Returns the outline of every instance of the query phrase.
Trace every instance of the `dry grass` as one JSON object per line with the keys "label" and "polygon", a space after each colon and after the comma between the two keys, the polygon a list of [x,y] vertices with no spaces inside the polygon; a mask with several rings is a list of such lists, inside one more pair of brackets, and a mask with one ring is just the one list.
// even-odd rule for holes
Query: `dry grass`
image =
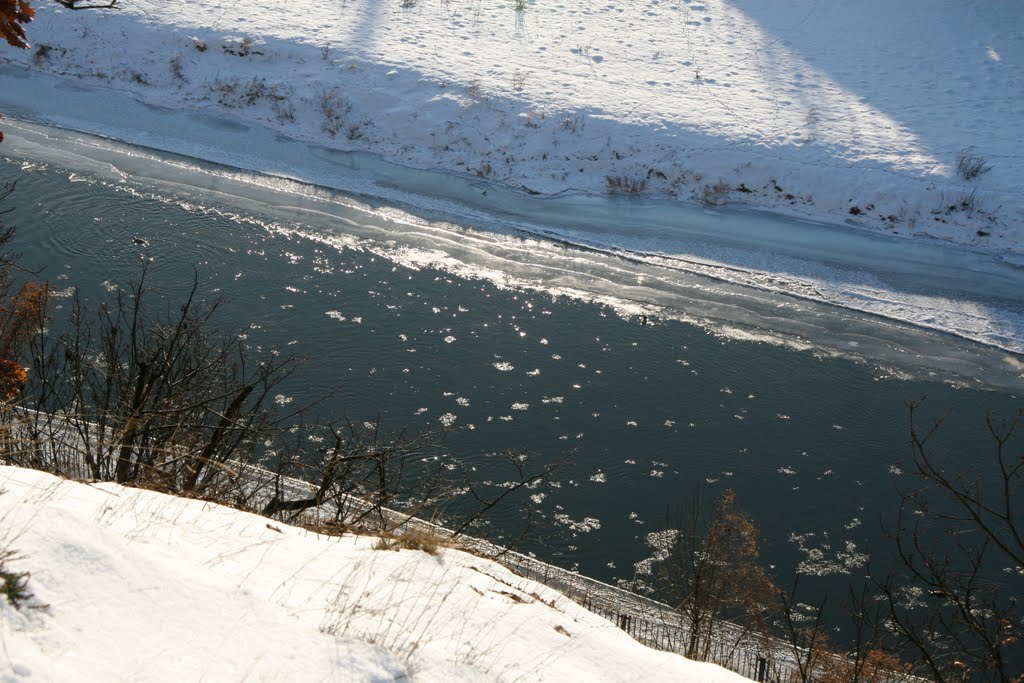
{"label": "dry grass", "polygon": [[613,176],[606,176],[606,186],[608,194],[637,194],[641,193],[646,189],[647,181],[647,177],[635,176],[627,176],[623,175]]}
{"label": "dry grass", "polygon": [[957,157],[956,173],[965,182],[970,182],[975,180],[988,173],[992,168],[985,157],[977,153],[974,147],[967,147],[960,150]]}
{"label": "dry grass", "polygon": [[700,203],[706,206],[718,206],[725,201],[732,188],[724,180],[720,180],[712,185],[704,185],[699,199]]}
{"label": "dry grass", "polygon": [[319,107],[324,119],[322,130],[333,137],[337,135],[343,124],[344,118],[351,106],[340,93],[337,88],[329,88],[322,92],[319,99]]}
{"label": "dry grass", "polygon": [[451,546],[451,542],[446,538],[440,536],[427,529],[415,527],[400,533],[387,532],[381,535],[379,541],[373,548],[380,550],[398,550],[402,549],[422,551],[430,555],[436,555],[441,548]]}

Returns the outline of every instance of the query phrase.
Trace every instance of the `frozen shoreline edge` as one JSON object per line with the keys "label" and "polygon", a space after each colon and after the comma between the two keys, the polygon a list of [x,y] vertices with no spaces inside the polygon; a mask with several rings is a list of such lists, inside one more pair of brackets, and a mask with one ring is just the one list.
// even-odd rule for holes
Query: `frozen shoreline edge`
{"label": "frozen shoreline edge", "polygon": [[[841,233],[855,240],[879,240],[920,249],[936,248],[945,253],[985,260],[1017,270],[1020,265],[967,245],[879,234],[858,226],[825,224],[768,210],[708,210],[676,201],[604,197],[585,193],[536,197],[501,184],[437,170],[422,170],[404,166],[366,152],[344,152],[287,139],[274,130],[229,120],[216,113],[162,108],[132,99],[120,105],[120,120],[109,100],[110,89],[83,86],[51,76],[26,72],[18,68],[0,66],[0,82],[8,94],[27,95],[12,107],[12,115],[69,132],[101,137],[115,143],[122,143],[259,175],[395,203],[428,212],[499,224],[508,232],[598,250],[614,255],[680,260],[675,254],[628,242],[630,236],[602,235],[612,240],[592,242],[570,230],[551,229],[530,223],[529,216],[486,215],[486,207],[460,203],[454,195],[437,200],[429,194],[431,184],[448,182],[482,188],[482,194],[501,194],[508,200],[553,205],[561,200],[603,209],[616,207],[626,213],[685,213],[689,219],[709,216],[795,224],[806,230]],[[929,325],[857,303],[855,298],[841,300],[758,286],[749,280],[718,277],[723,281],[831,306],[888,321],[908,323],[916,327],[1019,357],[1024,348],[1012,348],[1013,332],[988,338],[941,323]],[[326,168],[335,174],[334,179],[317,177],[316,168],[304,168],[294,149],[274,160],[243,153],[224,143],[230,131],[237,135],[255,135],[276,141],[283,148],[306,148],[308,161],[319,153],[328,156]],[[145,124],[158,122],[162,118],[208,127],[206,138],[183,140],[180,136],[182,129],[174,123],[146,131]],[[424,186],[407,189],[399,182],[363,177],[359,164],[400,174],[399,181],[418,178]],[[74,117],[51,114],[54,92],[72,96],[89,106],[65,108],[76,113]],[[755,270],[716,263],[698,254],[687,254],[692,263],[750,275],[772,275],[771,270]],[[1024,322],[1019,315],[1011,322],[1012,329],[1024,330]],[[683,273],[716,277],[700,268]]]}

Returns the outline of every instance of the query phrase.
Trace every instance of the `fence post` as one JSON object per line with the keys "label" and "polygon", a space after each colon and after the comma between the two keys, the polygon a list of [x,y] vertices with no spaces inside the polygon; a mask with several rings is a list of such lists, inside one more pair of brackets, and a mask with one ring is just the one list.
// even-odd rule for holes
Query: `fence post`
{"label": "fence post", "polygon": [[757,669],[756,680],[763,683],[766,679],[767,670],[767,666],[768,662],[766,657],[758,656],[757,661]]}

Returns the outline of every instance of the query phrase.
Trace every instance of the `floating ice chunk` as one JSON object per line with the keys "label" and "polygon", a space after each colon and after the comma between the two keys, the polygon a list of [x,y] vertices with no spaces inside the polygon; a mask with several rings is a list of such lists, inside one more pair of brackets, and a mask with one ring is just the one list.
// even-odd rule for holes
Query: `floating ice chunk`
{"label": "floating ice chunk", "polygon": [[566,513],[559,513],[554,516],[557,523],[569,527],[573,532],[587,533],[601,528],[601,524],[599,519],[591,517],[586,517],[582,520],[578,521],[572,520]]}

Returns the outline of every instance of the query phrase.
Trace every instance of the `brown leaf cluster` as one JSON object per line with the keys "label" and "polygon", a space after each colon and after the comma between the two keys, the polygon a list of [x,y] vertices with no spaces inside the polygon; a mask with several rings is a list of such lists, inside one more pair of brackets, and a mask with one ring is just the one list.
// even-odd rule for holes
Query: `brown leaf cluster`
{"label": "brown leaf cluster", "polygon": [[0,34],[11,46],[23,49],[29,47],[23,25],[32,21],[35,12],[27,0],[0,0]]}
{"label": "brown leaf cluster", "polygon": [[19,357],[24,344],[34,329],[37,329],[44,318],[50,291],[46,284],[28,283],[12,296],[0,298],[0,399],[12,397],[27,380],[29,372],[14,360]]}

